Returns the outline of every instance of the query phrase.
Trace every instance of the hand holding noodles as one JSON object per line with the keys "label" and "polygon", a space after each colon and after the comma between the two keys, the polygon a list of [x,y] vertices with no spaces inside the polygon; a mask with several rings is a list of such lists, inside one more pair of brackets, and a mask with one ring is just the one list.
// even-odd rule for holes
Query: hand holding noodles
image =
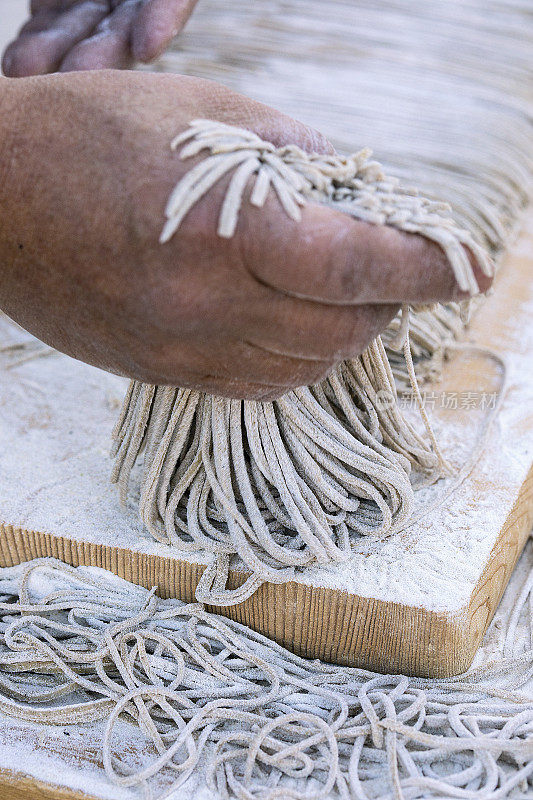
{"label": "hand holding noodles", "polygon": [[[419,435],[398,408],[394,378],[380,337],[358,358],[340,362],[326,379],[315,386],[293,389],[277,401],[265,402],[226,399],[194,391],[132,382],[114,433],[116,458],[113,476],[125,498],[132,467],[144,451],[144,473],[140,502],[140,516],[154,537],[185,549],[205,551],[213,555],[196,591],[197,599],[213,605],[230,605],[248,598],[264,581],[287,582],[297,568],[343,560],[349,555],[352,537],[366,534],[387,535],[405,527],[413,508],[413,483],[433,481],[442,475],[445,467],[421,403],[419,408],[429,435],[429,443]],[[194,205],[226,174],[231,176],[218,218],[218,236],[233,237],[249,180],[253,181],[248,201],[261,208],[273,190],[287,215],[297,221],[306,202],[321,203],[368,222],[421,234],[442,246],[462,290],[475,295],[478,286],[467,249],[471,250],[485,275],[493,274],[489,258],[469,234],[444,215],[448,208],[405,190],[386,176],[365,150],[346,158],[335,155],[308,154],[293,144],[279,148],[250,131],[199,118],[171,143],[183,159],[204,155],[178,183],[168,200],[161,244],[169,241]],[[417,389],[408,336],[409,314],[406,306],[396,341],[404,351],[412,389]],[[238,554],[250,574],[238,589],[227,589],[230,559]],[[391,401],[383,405],[383,392]]]}

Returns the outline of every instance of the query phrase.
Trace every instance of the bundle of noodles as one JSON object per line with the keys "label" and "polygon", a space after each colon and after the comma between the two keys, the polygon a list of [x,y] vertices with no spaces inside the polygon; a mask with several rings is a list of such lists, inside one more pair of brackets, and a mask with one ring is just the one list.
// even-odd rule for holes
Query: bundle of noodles
{"label": "bundle of noodles", "polygon": [[[207,552],[213,557],[199,584],[195,597],[213,605],[231,605],[248,597],[264,582],[287,582],[298,568],[347,559],[353,537],[370,534],[383,536],[403,529],[412,514],[414,486],[437,480],[445,467],[421,403],[419,408],[428,433],[424,438],[400,411],[394,378],[380,337],[357,358],[341,362],[325,380],[314,386],[294,389],[275,402],[230,400],[195,391],[131,382],[114,434],[116,461],[113,476],[125,498],[133,465],[143,455],[144,474],[140,499],[140,516],[154,537],[186,549]],[[171,238],[190,209],[226,173],[232,176],[220,211],[218,235],[232,237],[248,180],[254,181],[249,201],[260,208],[273,190],[286,213],[298,221],[301,206],[310,201],[322,203],[362,220],[422,234],[443,247],[462,289],[473,294],[479,290],[464,245],[472,251],[483,270],[490,275],[491,263],[482,248],[446,215],[447,207],[401,189],[364,150],[346,158],[307,154],[294,145],[278,148],[251,132],[208,120],[197,120],[173,142],[174,149],[182,145],[181,159],[206,154],[179,182],[168,201],[162,243]],[[408,379],[419,398],[411,353],[408,309],[404,309],[390,346],[403,346]],[[226,588],[231,557],[238,555],[250,574],[238,589]],[[424,348],[424,337],[414,345]]]}

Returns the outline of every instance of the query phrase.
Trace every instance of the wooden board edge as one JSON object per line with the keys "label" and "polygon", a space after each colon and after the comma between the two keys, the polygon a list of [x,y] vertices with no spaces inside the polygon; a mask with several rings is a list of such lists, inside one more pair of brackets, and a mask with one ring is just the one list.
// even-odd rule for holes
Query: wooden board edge
{"label": "wooden board edge", "polygon": [[466,613],[469,636],[473,649],[472,660],[492,619],[509,581],[518,560],[525,546],[533,527],[533,465],[532,465],[490,554],[489,559],[472,594]]}
{"label": "wooden board edge", "polygon": [[[482,638],[492,618],[533,525],[533,466],[515,501],[467,607],[457,614],[443,614],[362,597],[345,592],[293,583],[282,586],[266,585],[259,590],[264,596],[256,596],[240,606],[223,610],[227,616],[255,628],[303,656],[317,657],[316,650],[309,652],[309,643],[323,638],[326,630],[326,641],[319,649],[321,659],[328,661],[336,660],[335,641],[345,638],[343,662],[381,672],[401,672],[430,677],[445,677],[465,671],[472,661]],[[179,586],[191,601],[203,567],[166,557],[150,556],[106,545],[78,542],[51,534],[39,533],[0,524],[0,563],[4,566],[17,564],[35,557],[50,556],[74,565],[98,565],[148,588],[158,583],[162,596],[176,596]],[[94,795],[47,783],[23,773],[0,769],[0,795],[3,800],[100,800]],[[411,653],[412,659],[407,665],[393,633],[401,625],[403,652]],[[303,602],[310,609],[308,624],[298,627]],[[236,586],[243,576],[234,572],[231,582]],[[310,624],[311,616],[320,621],[320,630]],[[442,652],[448,655],[443,667]]]}
{"label": "wooden board edge", "polygon": [[73,790],[66,787],[48,783],[37,778],[23,773],[0,769],[0,795],[3,800],[101,800],[97,797],[83,792]]}
{"label": "wooden board edge", "polygon": [[[250,627],[302,656],[384,672],[401,671],[430,676],[438,673],[439,656],[457,627],[455,616],[354,595],[344,591],[291,582],[283,585],[263,584],[253,596],[237,606],[209,609]],[[158,585],[158,594],[163,597],[179,597],[186,602],[194,602],[194,591],[205,567],[165,556],[149,555],[109,545],[77,541],[53,534],[33,531],[0,523],[0,566],[11,566],[40,557],[51,557],[74,566],[84,565],[101,567],[127,580],[149,589]],[[230,576],[230,587],[242,583],[243,573],[232,572]],[[403,647],[409,655],[408,662],[402,655]],[[394,633],[402,630],[401,641]]]}
{"label": "wooden board edge", "polygon": [[[454,613],[428,611],[423,608],[364,597],[344,591],[292,582],[283,585],[265,584],[250,598],[237,606],[209,609],[250,627],[301,656],[388,673],[400,673],[437,678],[464,672],[472,661],[526,541],[533,522],[533,467],[519,493],[468,605]],[[193,602],[195,588],[205,567],[166,556],[149,555],[108,545],[77,541],[53,534],[26,530],[6,524],[0,524],[0,566],[10,566],[39,557],[52,557],[74,566],[85,565],[99,566],[148,589],[156,585],[161,597],[179,597],[186,602]],[[233,572],[230,579],[230,586],[237,586],[243,579],[242,573]],[[508,563],[500,556],[509,548],[513,554]]]}

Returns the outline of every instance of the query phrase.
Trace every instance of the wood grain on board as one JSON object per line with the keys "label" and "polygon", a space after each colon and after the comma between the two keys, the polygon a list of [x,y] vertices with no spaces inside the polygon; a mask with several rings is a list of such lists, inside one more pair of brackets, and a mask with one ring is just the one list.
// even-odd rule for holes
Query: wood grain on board
{"label": "wood grain on board", "polygon": [[72,790],[59,786],[55,786],[24,775],[20,773],[9,773],[0,771],[0,788],[2,800],[99,800],[94,795],[90,795]]}
{"label": "wood grain on board", "polygon": [[[266,635],[300,655],[336,663],[355,665],[376,671],[436,677],[444,677],[462,672],[468,668],[491,620],[533,524],[533,473],[532,469],[512,507],[468,605],[459,612],[451,614],[363,597],[343,591],[291,582],[284,585],[264,584],[251,598],[234,607],[211,609]],[[188,602],[194,601],[194,591],[203,570],[202,566],[159,556],[150,556],[109,545],[87,544],[45,533],[31,532],[5,525],[0,527],[0,564],[9,566],[42,556],[53,557],[72,565],[92,565],[102,567],[128,580],[149,588],[157,584],[159,594],[164,597],[179,597]],[[231,585],[236,586],[242,579],[242,574],[233,574]]]}

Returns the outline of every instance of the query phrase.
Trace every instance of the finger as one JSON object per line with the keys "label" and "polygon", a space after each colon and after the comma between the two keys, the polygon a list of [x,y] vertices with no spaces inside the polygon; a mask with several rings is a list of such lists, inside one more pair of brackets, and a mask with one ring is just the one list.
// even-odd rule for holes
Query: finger
{"label": "finger", "polygon": [[[241,290],[247,301],[238,304],[238,314],[236,308],[233,285],[226,273],[222,273],[220,281],[212,284],[210,298],[216,298],[215,308],[211,310],[200,303],[194,307],[194,313],[204,320],[204,328],[214,340],[218,334],[228,339],[234,338],[237,334],[251,345],[276,354],[304,360],[336,362],[357,356],[379,335],[399,310],[399,304],[359,305],[334,305],[294,297],[253,281]],[[166,304],[169,313],[157,321],[174,338],[176,320],[175,309],[180,308],[183,280],[181,276],[172,279],[164,288],[163,295],[150,301],[160,309]],[[198,259],[196,281],[209,283],[208,272],[202,277],[201,259]],[[239,267],[235,265],[230,268],[237,278]]]}
{"label": "finger", "polygon": [[224,353],[218,354],[217,363],[213,366],[222,377],[235,379],[243,382],[260,383],[270,386],[272,390],[277,392],[286,391],[297,386],[312,385],[323,379],[335,365],[335,360],[304,359],[271,350],[248,340],[236,341]]}
{"label": "finger", "polygon": [[[204,348],[199,346],[184,347],[181,341],[177,344],[173,342],[152,354],[150,362],[140,365],[137,375],[142,374],[142,380],[156,384],[185,386],[206,390],[216,384],[220,386],[226,385],[226,389],[222,389],[224,396],[241,397],[242,386],[251,384],[260,389],[261,395],[278,396],[297,386],[312,385],[323,379],[334,368],[335,362],[304,360],[275,353],[243,340],[230,341],[220,349],[214,350],[212,346]],[[190,364],[203,364],[202,372],[191,372]]]}
{"label": "finger", "polygon": [[198,0],[150,0],[139,9],[133,26],[132,35],[132,53],[135,60],[143,62],[151,61],[161,54],[169,43],[182,29],[191,15]]}
{"label": "finger", "polygon": [[[240,339],[214,353],[212,347],[205,351],[200,347],[184,348],[180,341],[177,358],[173,344],[166,350],[159,350],[150,360],[150,382],[174,385],[177,375],[182,376],[187,372],[187,365],[191,363],[204,363],[207,369],[200,379],[197,375],[195,388],[207,390],[205,386],[217,384],[216,393],[232,397],[258,397],[258,387],[261,399],[272,399],[280,396],[295,387],[313,385],[323,380],[340,361],[360,354],[381,331],[395,314],[398,307],[387,306],[373,307],[366,306],[343,310],[352,316],[351,327],[357,329],[355,350],[342,357],[332,355],[331,350],[324,358],[304,357],[299,351],[298,344],[287,329],[281,346],[284,350],[277,350],[267,344],[269,334],[261,336],[259,343],[250,338]],[[312,320],[308,318],[307,327],[308,340],[319,339],[322,335],[320,329],[312,329]],[[248,385],[253,387],[254,394],[242,388]],[[316,309],[317,316],[327,308]],[[311,343],[308,348],[311,352],[316,348]],[[329,330],[326,337],[332,341]]]}
{"label": "finger", "polygon": [[165,382],[161,380],[154,380],[141,374],[127,376],[157,385],[165,385],[174,386],[178,384],[183,388],[204,392],[210,395],[235,399],[269,402],[276,400],[288,392],[290,387],[271,385],[232,378],[213,376],[202,376],[198,377],[180,374],[179,379],[175,379]]}
{"label": "finger", "polygon": [[[420,235],[401,232],[391,227],[370,224],[356,220],[342,213],[319,206],[310,205],[303,209],[301,222],[294,222],[273,209],[266,211],[271,220],[265,229],[265,211],[252,209],[240,219],[242,237],[252,248],[248,262],[250,270],[264,283],[289,294],[328,303],[345,304],[378,303],[421,303],[444,302],[464,298],[459,289],[451,266],[443,250],[435,243]],[[485,277],[469,253],[481,292],[490,286],[490,279]],[[265,230],[268,234],[268,247],[265,247]]]}
{"label": "finger", "polygon": [[51,28],[57,19],[58,12],[54,10],[43,10],[38,12],[23,25],[16,38],[6,48],[2,57],[2,71],[5,76],[14,78],[37,74],[42,74],[48,71],[47,64],[42,63],[42,53],[38,44],[35,48],[32,44],[31,35]]}
{"label": "finger", "polygon": [[332,306],[296,298],[278,296],[267,303],[267,314],[258,312],[255,317],[246,321],[248,328],[248,341],[256,346],[285,356],[307,360],[338,362],[359,355],[384,329],[396,314],[400,306],[390,304],[350,306]]}
{"label": "finger", "polygon": [[255,383],[235,379],[214,378],[207,380],[203,380],[199,383],[193,379],[183,384],[183,388],[188,388],[205,392],[211,395],[233,399],[252,400],[263,402],[272,402],[285,394],[290,390],[286,387],[269,386],[259,383]]}
{"label": "finger", "polygon": [[240,399],[251,399],[263,401],[276,399],[289,391],[287,386],[266,383],[262,380],[255,382],[213,372],[208,369],[196,372],[186,368],[181,362],[174,366],[168,363],[160,367],[152,363],[148,365],[130,365],[126,368],[117,370],[117,373],[132,379],[155,385],[179,386],[184,389],[191,389],[205,392],[212,395]]}
{"label": "finger", "polygon": [[69,71],[90,70],[112,68],[125,68],[131,65],[130,35],[133,21],[138,8],[138,0],[125,0],[112,13],[105,17],[95,29],[91,36],[79,42],[65,57],[60,66],[60,70],[64,72]]}
{"label": "finger", "polygon": [[59,12],[52,10],[47,11],[43,10],[30,17],[22,27],[18,34],[17,39],[27,34],[40,32],[51,28],[59,16]]}
{"label": "finger", "polygon": [[20,77],[47,73],[56,71],[66,53],[79,42],[91,33],[108,12],[107,0],[84,0],[70,9],[58,14],[51,10],[44,10],[40,12],[24,26],[18,38],[6,50],[3,61],[3,70],[8,77]]}

